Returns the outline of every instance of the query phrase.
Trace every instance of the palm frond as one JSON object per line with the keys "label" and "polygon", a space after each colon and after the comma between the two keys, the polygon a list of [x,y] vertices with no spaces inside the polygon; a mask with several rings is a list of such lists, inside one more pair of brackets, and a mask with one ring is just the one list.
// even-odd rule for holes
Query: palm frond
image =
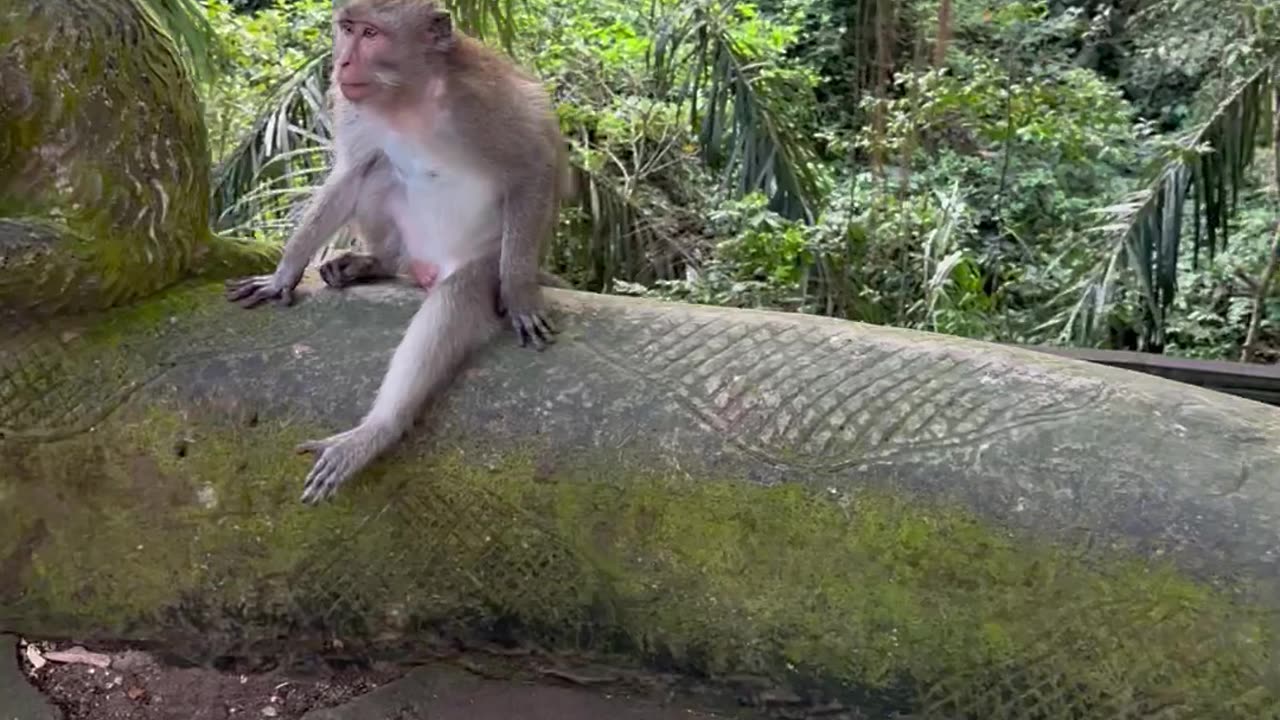
{"label": "palm frond", "polygon": [[[725,180],[736,175],[735,190],[739,196],[759,190],[771,197],[771,207],[786,217],[813,222],[819,193],[813,153],[795,126],[788,121],[782,109],[795,89],[753,71],[751,57],[722,31],[716,39],[717,51],[716,65],[727,81],[719,86],[732,93],[733,114],[729,144],[731,150]],[[721,107],[729,101],[727,97],[709,97],[709,107]],[[706,146],[716,139],[708,134]]]}
{"label": "palm frond", "polygon": [[[698,10],[692,14],[692,25],[665,24],[656,39],[650,67],[660,93],[670,86],[680,64],[691,64],[682,94],[698,136],[702,159],[709,167],[721,170],[725,187],[739,197],[758,190],[770,198],[770,208],[789,218],[813,222],[820,195],[814,155],[800,128],[788,116],[784,108],[793,105],[801,89],[768,68],[753,51],[734,39],[715,15]],[[690,49],[681,55],[682,46],[691,43]]]}
{"label": "palm frond", "polygon": [[1254,160],[1258,134],[1271,126],[1275,62],[1262,66],[1221,102],[1207,120],[1181,144],[1174,156],[1158,173],[1154,181],[1122,202],[1097,211],[1107,219],[1098,229],[1115,238],[1107,259],[1081,287],[1083,293],[1063,325],[1062,336],[1082,343],[1094,335],[1100,318],[1112,304],[1121,285],[1117,280],[1117,268],[1126,270],[1136,283],[1142,306],[1140,343],[1144,349],[1163,347],[1165,316],[1177,293],[1178,259],[1184,248],[1184,224],[1189,209],[1193,226],[1191,248],[1193,265],[1198,265],[1202,252],[1211,258],[1228,244],[1229,225],[1247,170]]}
{"label": "palm frond", "polygon": [[332,130],[326,97],[330,51],[326,50],[314,56],[276,89],[247,134],[215,169],[212,186],[211,213],[215,229],[228,234],[236,234],[250,228],[267,226],[290,216],[316,183],[316,175],[327,169]]}
{"label": "palm frond", "polygon": [[459,27],[472,36],[482,39],[494,39],[509,53],[514,53],[513,45],[516,32],[515,25],[513,0],[446,0],[445,6],[453,16]]}
{"label": "palm frond", "polygon": [[585,270],[585,277],[578,278],[580,288],[611,292],[617,281],[645,284],[675,278],[683,267],[694,263],[675,241],[669,227],[672,209],[660,207],[651,195],[658,195],[618,181],[607,172],[587,169],[575,163],[576,184],[579,189],[575,202],[579,223],[579,232],[557,234],[549,251],[553,263],[564,267]]}
{"label": "palm frond", "polygon": [[208,80],[212,78],[218,53],[218,44],[216,35],[206,16],[202,3],[198,0],[140,0],[139,5],[175,43],[184,63],[197,80]]}

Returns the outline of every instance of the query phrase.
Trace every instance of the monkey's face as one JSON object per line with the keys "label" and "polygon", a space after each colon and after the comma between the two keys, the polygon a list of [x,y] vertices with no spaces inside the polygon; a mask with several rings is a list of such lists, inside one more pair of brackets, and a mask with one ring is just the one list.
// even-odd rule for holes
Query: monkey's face
{"label": "monkey's face", "polygon": [[354,103],[365,101],[377,95],[383,90],[397,85],[400,72],[395,38],[390,30],[371,19],[358,19],[347,16],[340,16],[336,23],[334,71],[334,79],[345,98]]}

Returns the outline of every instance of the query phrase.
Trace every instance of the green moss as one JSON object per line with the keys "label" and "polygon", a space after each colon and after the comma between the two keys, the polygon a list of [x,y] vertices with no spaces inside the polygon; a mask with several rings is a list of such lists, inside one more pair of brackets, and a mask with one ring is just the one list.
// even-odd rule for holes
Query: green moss
{"label": "green moss", "polygon": [[196,271],[200,277],[208,279],[222,279],[254,274],[264,274],[273,270],[281,255],[282,247],[275,243],[254,240],[230,238],[213,235],[198,258],[196,264]]}
{"label": "green moss", "polygon": [[96,315],[89,319],[77,318],[77,325],[83,328],[82,345],[71,350],[81,356],[98,356],[101,350],[117,348],[123,339],[147,338],[156,334],[169,331],[177,318],[186,326],[199,326],[224,310],[219,298],[221,291],[220,285],[191,281],[175,286],[169,291]]}
{"label": "green moss", "polygon": [[820,496],[794,485],[758,487],[727,479],[674,477],[618,455],[579,458],[553,473],[540,472],[537,446],[495,454],[453,437],[431,452],[403,446],[327,505],[313,510],[296,502],[309,461],[288,449],[324,431],[287,423],[258,423],[149,407],[69,441],[29,446],[10,459],[25,479],[0,483],[0,510],[21,520],[0,530],[0,564],[14,574],[1,580],[25,591],[17,610],[23,621],[92,630],[191,634],[195,617],[210,643],[276,637],[284,629],[318,625],[354,643],[406,637],[441,623],[475,629],[514,624],[544,642],[633,653],[709,674],[759,673],[829,683],[923,712],[985,718],[1144,717],[1164,706],[1168,717],[1273,717],[1280,706],[1268,672],[1273,625],[1224,590],[1194,581],[1165,564],[1135,557],[1103,557],[1008,534],[961,511],[898,495]]}
{"label": "green moss", "polygon": [[226,310],[213,296],[221,290],[208,284],[188,283],[168,292],[112,311],[57,318],[42,318],[39,322],[10,325],[0,345],[9,371],[0,384],[11,400],[0,411],[0,434],[15,438],[46,437],[84,429],[84,424],[107,412],[141,384],[164,368],[174,354],[196,352],[207,342],[221,340],[217,314]]}
{"label": "green moss", "polygon": [[[27,342],[14,342],[4,348],[20,362],[23,357],[39,355],[40,363],[47,365],[57,363],[60,369],[57,374],[65,378],[80,377],[105,361],[132,364],[156,360],[143,350],[150,343],[182,333],[191,334],[193,342],[208,343],[210,336],[220,341],[226,333],[220,332],[225,314],[239,308],[230,308],[222,298],[222,284],[196,279],[177,284],[162,293],[109,310],[70,317],[45,319],[39,327],[33,329]],[[261,320],[265,325],[279,319],[261,313],[238,318],[242,326],[245,318]],[[162,345],[181,351],[190,350],[190,346],[168,338]],[[43,391],[39,386],[13,387],[13,391],[35,395]],[[227,331],[251,343],[255,339],[246,336],[245,327]],[[63,335],[56,348],[50,347],[50,338]],[[122,353],[122,344],[128,343],[128,349]]]}
{"label": "green moss", "polygon": [[0,0],[0,106],[12,109],[0,124],[0,219],[11,221],[0,229],[11,264],[41,267],[41,273],[11,273],[0,279],[0,303],[32,312],[82,312],[111,307],[149,295],[195,273],[267,272],[273,249],[214,237],[209,232],[209,162],[204,122],[195,91],[172,41],[134,0]]}

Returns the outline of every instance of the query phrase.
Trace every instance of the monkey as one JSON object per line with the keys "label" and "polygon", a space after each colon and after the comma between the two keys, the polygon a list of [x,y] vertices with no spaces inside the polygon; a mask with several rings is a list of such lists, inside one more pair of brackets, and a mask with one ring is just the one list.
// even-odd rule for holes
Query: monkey
{"label": "monkey", "polygon": [[287,242],[274,274],[228,279],[225,298],[248,309],[266,301],[292,306],[294,291],[314,253],[342,227],[351,226],[368,252],[348,252],[322,264],[319,275],[331,289],[390,278],[407,272],[426,295],[394,352],[370,409],[355,428],[294,448],[315,457],[300,500],[311,505],[327,499],[404,435],[427,399],[447,385],[467,357],[498,334],[506,315],[522,346],[544,350],[559,332],[544,307],[541,286],[566,284],[538,267],[543,244],[554,232],[559,202],[572,188],[565,141],[548,92],[532,75],[478,41],[454,29],[450,15],[433,0],[337,0],[333,17],[334,47],[330,94],[335,124],[333,165]]}

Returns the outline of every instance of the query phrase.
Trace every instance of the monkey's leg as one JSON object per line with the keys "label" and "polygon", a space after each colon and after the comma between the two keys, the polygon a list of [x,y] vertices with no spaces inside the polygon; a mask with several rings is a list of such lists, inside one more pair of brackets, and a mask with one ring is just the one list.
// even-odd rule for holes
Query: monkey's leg
{"label": "monkey's leg", "polygon": [[497,258],[488,258],[467,264],[436,285],[413,318],[401,342],[395,351],[372,408],[357,427],[324,439],[300,444],[297,451],[313,453],[318,457],[306,478],[302,502],[314,503],[329,497],[342,485],[401,438],[428,397],[440,390],[451,380],[470,353],[492,339],[502,324],[493,307],[493,298],[497,290]]}
{"label": "monkey's leg", "polygon": [[542,178],[533,177],[530,182],[518,186],[505,195],[499,273],[499,313],[507,315],[523,346],[531,345],[539,351],[555,341],[554,336],[558,331],[545,311],[540,285],[539,252],[555,227],[555,196],[553,187],[537,185]]}
{"label": "monkey's leg", "polygon": [[353,252],[346,252],[321,264],[319,271],[322,280],[329,286],[336,289],[341,289],[354,284],[390,279],[396,276],[396,265],[372,254]]}
{"label": "monkey's leg", "polygon": [[390,219],[380,207],[369,207],[366,202],[358,210],[355,224],[356,233],[367,252],[346,252],[321,264],[319,271],[322,280],[330,287],[340,289],[357,283],[372,282],[394,278],[400,271],[402,246],[398,230]]}

